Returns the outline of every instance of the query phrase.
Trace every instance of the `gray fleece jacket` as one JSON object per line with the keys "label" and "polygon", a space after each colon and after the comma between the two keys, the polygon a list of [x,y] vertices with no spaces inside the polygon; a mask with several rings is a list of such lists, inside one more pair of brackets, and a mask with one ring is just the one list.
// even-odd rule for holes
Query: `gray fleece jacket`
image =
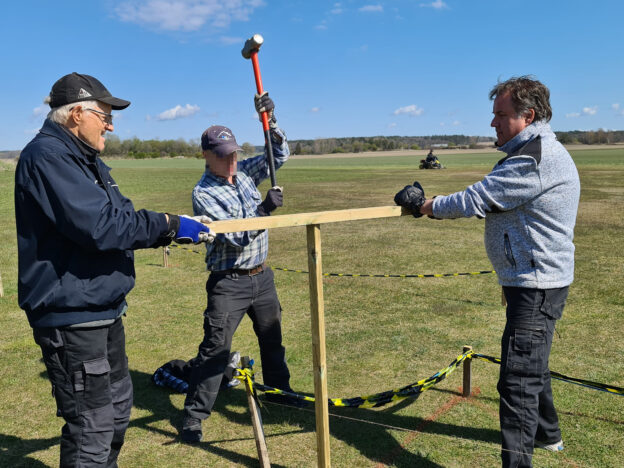
{"label": "gray fleece jacket", "polygon": [[462,191],[446,196],[437,196],[433,202],[433,213],[436,218],[453,218],[477,216],[485,219],[485,245],[488,256],[498,276],[499,283],[505,286],[545,289],[565,287],[573,281],[574,271],[574,252],[573,235],[580,193],[580,183],[577,170],[569,153],[557,140],[548,123],[540,121],[530,125],[500,148],[507,156],[500,160],[485,178]]}

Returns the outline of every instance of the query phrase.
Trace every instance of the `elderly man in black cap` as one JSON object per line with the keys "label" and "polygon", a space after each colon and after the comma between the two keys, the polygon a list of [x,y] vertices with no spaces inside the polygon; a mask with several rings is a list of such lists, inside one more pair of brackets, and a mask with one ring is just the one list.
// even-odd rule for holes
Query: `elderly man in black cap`
{"label": "elderly man in black cap", "polygon": [[[204,338],[199,346],[198,355],[187,364],[191,367],[189,386],[185,402],[181,437],[184,442],[199,442],[202,438],[202,420],[210,416],[229,358],[233,335],[245,314],[251,318],[260,348],[264,384],[292,392],[289,383],[290,374],[285,359],[285,349],[282,345],[281,308],[275,287],[273,271],[265,263],[268,251],[268,232],[263,230],[217,234],[214,242],[208,246],[206,256],[207,269],[211,272],[206,285],[208,295],[204,318]],[[237,151],[241,150],[230,128],[216,125],[206,129],[201,138],[203,154],[206,160],[206,171],[194,189],[192,194],[194,215],[205,215],[214,220],[220,220],[266,216],[283,204],[281,187],[270,188],[263,202],[257,186],[270,176],[266,153],[237,162]],[[266,110],[269,114],[271,142],[276,168],[281,167],[289,157],[289,149],[284,132],[277,126],[273,112],[274,102],[265,93],[255,98],[256,110],[260,113]],[[283,395],[269,395],[270,400],[287,404],[299,405],[298,400]]]}
{"label": "elderly man in black cap", "polygon": [[53,86],[48,100],[51,110],[40,132],[21,152],[15,175],[15,205],[18,242],[18,296],[20,307],[26,312],[36,343],[40,346],[57,407],[57,414],[66,420],[62,430],[60,462],[61,467],[115,467],[129,421],[133,392],[125,350],[125,334],[121,317],[126,314],[127,304],[125,298],[135,283],[133,250],[167,245],[173,240],[180,243],[211,242],[214,238],[213,232],[197,219],[145,210],[135,211],[131,201],[122,195],[107,166],[98,157],[105,145],[105,132],[114,130],[111,111],[127,108],[130,102],[112,96],[100,81],[88,75],[73,73],[60,78]]}

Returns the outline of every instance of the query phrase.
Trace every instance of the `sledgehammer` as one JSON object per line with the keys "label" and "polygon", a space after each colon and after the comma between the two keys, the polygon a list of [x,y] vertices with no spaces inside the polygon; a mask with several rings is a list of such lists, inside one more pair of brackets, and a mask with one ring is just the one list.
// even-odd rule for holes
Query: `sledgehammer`
{"label": "sledgehammer", "polygon": [[[254,34],[251,38],[246,41],[244,47],[241,52],[243,57],[246,59],[251,59],[252,62],[257,92],[260,95],[264,92],[262,82],[257,55],[260,47],[264,41],[263,37],[259,34]],[[277,185],[275,174],[275,169],[273,153],[270,137],[268,115],[266,111],[261,114],[262,123],[265,139],[265,144],[267,151],[270,175],[272,187],[276,187]]]}

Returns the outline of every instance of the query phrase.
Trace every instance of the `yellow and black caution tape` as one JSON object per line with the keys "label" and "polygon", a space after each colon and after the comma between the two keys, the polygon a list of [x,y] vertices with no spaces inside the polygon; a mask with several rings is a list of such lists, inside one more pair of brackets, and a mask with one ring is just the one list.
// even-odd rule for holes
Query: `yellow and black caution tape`
{"label": "yellow and black caution tape", "polygon": [[[477,353],[471,349],[460,355],[447,366],[430,377],[400,388],[371,395],[348,398],[333,398],[328,400],[329,406],[363,408],[380,407],[392,402],[407,398],[418,398],[422,393],[443,380],[467,359],[476,358],[500,365],[501,359]],[[257,390],[270,394],[278,394],[303,401],[314,402],[316,398],[300,394],[286,391],[258,383],[253,380],[254,373],[252,368],[238,369],[239,375],[235,377],[242,381],[248,381],[255,394]],[[555,379],[568,382],[617,395],[624,395],[624,388],[566,376],[551,370],[551,377]]]}
{"label": "yellow and black caution tape", "polygon": [[[550,373],[552,378],[559,380],[564,381],[585,387],[617,395],[624,396],[624,388],[605,384],[583,379],[566,376],[557,372],[551,371]],[[475,353],[472,357],[476,358],[500,365],[502,359],[477,353]]]}
{"label": "yellow and black caution tape", "polygon": [[[323,273],[323,276],[330,277],[364,277],[387,278],[440,278],[445,277],[472,276],[496,273],[494,270],[482,270],[484,271],[452,273],[432,274],[365,274],[343,273]],[[293,269],[272,266],[271,269],[280,271],[309,274],[309,272],[305,270]],[[172,244],[168,247],[173,247],[193,253],[199,254],[204,253],[199,251],[188,248],[176,244]]]}
{"label": "yellow and black caution tape", "polygon": [[[379,407],[391,402],[407,398],[412,398],[416,399],[419,395],[444,379],[460,365],[463,361],[471,356],[472,349],[459,356],[445,368],[430,377],[408,385],[401,388],[387,391],[371,395],[351,398],[336,398],[328,400],[330,406],[343,407],[366,408]],[[304,401],[314,402],[315,398],[304,395],[286,391],[254,382],[252,388],[271,394],[278,394]],[[253,382],[253,370],[249,369],[237,369],[241,375],[235,377],[242,381],[249,379],[249,373],[251,370],[251,377]]]}
{"label": "yellow and black caution tape", "polygon": [[[446,277],[467,276],[488,274],[495,273],[494,269],[485,271],[454,273],[432,274],[363,274],[341,273],[323,273],[323,276],[334,277],[364,277],[387,278],[437,278]],[[277,267],[273,267],[271,269],[289,272],[304,273],[309,273],[308,271],[291,269]]]}

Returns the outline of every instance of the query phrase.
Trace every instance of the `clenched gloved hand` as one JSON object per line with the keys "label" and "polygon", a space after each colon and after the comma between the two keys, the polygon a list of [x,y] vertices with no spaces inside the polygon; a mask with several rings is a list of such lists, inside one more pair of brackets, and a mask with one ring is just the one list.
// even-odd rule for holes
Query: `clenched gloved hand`
{"label": "clenched gloved hand", "polygon": [[261,94],[256,94],[254,97],[254,102],[256,110],[258,113],[261,121],[261,115],[263,112],[267,112],[267,116],[270,128],[275,128],[277,125],[276,119],[274,114],[274,110],[275,106],[273,100],[269,96],[266,91]]}
{"label": "clenched gloved hand", "polygon": [[420,214],[420,209],[426,201],[424,190],[419,182],[415,181],[413,185],[406,186],[394,196],[394,203],[409,210],[414,217],[418,218],[424,215]]}
{"label": "clenched gloved hand", "polygon": [[268,190],[265,200],[258,206],[258,216],[269,216],[272,211],[279,207],[283,206],[283,192],[281,187],[274,187]]}
{"label": "clenched gloved hand", "polygon": [[[168,224],[169,235],[176,243],[183,244],[187,244],[191,243],[196,244],[204,242],[212,243],[215,237],[215,233],[201,222],[205,218],[201,217],[192,218],[184,215],[180,216],[176,215],[168,214],[169,219]],[[206,221],[210,221],[209,217]]]}

